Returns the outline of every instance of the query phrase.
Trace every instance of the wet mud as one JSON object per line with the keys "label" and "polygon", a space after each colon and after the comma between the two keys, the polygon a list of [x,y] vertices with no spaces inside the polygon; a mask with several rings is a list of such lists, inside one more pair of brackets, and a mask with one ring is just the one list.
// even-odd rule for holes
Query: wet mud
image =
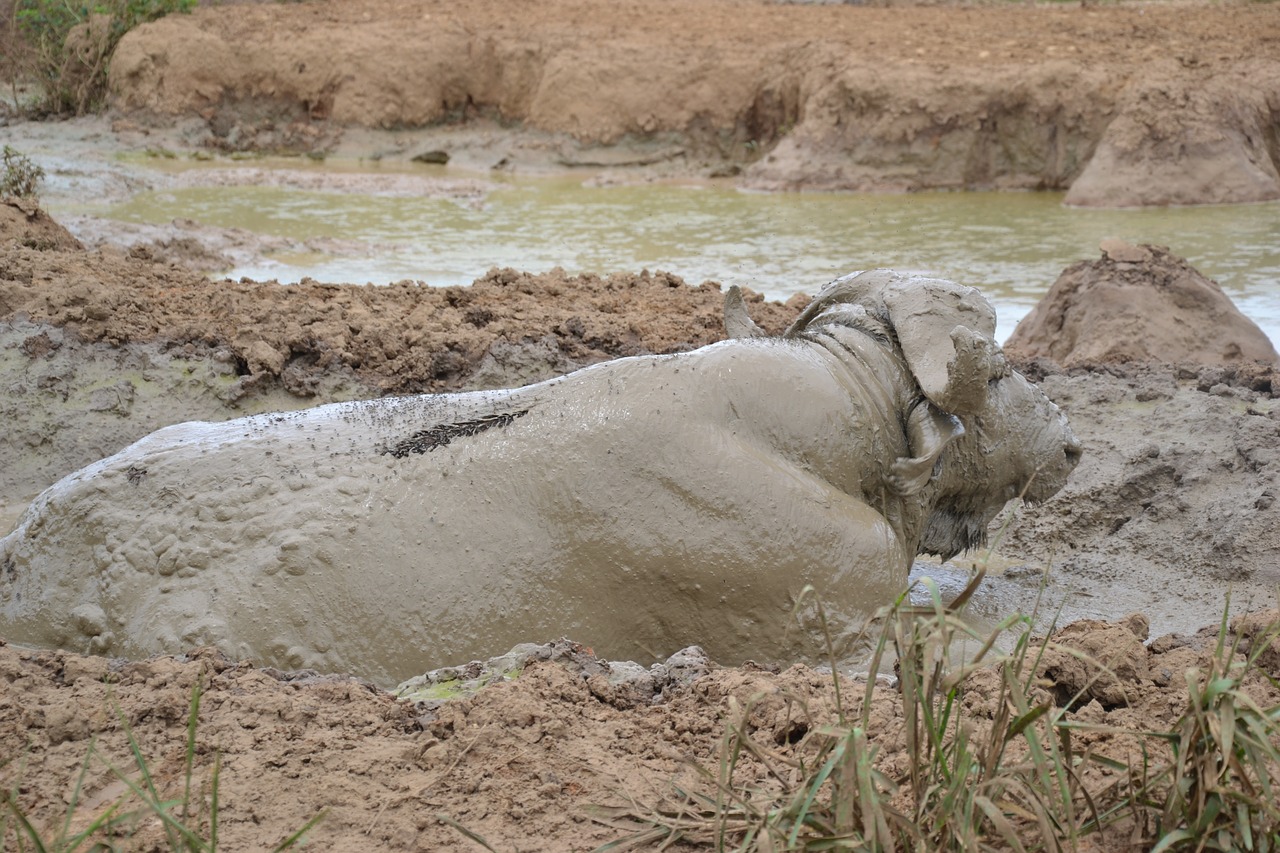
{"label": "wet mud", "polygon": [[[585,635],[602,655],[646,663],[696,643],[723,664],[817,662],[823,653],[808,631],[788,630],[807,586],[821,599],[838,661],[853,666],[865,653],[856,641],[866,621],[898,592],[917,553],[955,554],[982,544],[987,523],[1010,499],[1047,500],[1062,486],[1081,452],[1062,415],[1036,387],[1009,369],[993,339],[994,313],[973,288],[875,272],[836,282],[783,338],[763,336],[722,342],[686,353],[615,360],[513,391],[396,397],[167,428],[60,481],[37,498],[11,535],[0,540],[0,620],[10,641],[134,658],[206,644],[271,666],[358,672],[385,687],[447,663],[491,655],[532,636]],[[913,426],[918,417],[946,422],[951,432]],[[861,303],[884,305],[887,321],[872,318]],[[936,327],[954,328],[951,339],[929,332]]]}
{"label": "wet mud", "polygon": [[[660,798],[688,755],[711,762],[729,694],[800,688],[820,721],[830,677],[797,667],[775,675],[755,669],[716,669],[686,688],[639,664],[596,665],[590,674],[534,664],[509,683],[499,674],[473,698],[427,713],[361,681],[233,663],[210,651],[133,663],[0,646],[8,686],[0,695],[0,737],[21,737],[31,752],[19,767],[27,810],[48,825],[61,820],[63,781],[76,773],[90,737],[123,762],[123,732],[102,691],[124,708],[162,778],[175,778],[181,767],[167,758],[185,735],[191,687],[198,678],[210,692],[201,711],[203,749],[222,752],[222,836],[269,847],[325,806],[332,811],[315,837],[337,845],[350,838],[439,849],[456,844],[455,830],[431,817],[440,810],[495,839],[527,839],[530,826],[555,850],[616,838],[616,830],[591,823],[586,804],[619,802],[618,783]],[[0,295],[6,416],[15,427],[0,434],[5,512],[14,519],[37,490],[168,423],[194,418],[212,421],[422,388],[517,385],[611,356],[687,350],[721,337],[721,290],[711,284],[695,288],[660,274],[601,277],[497,271],[468,289],[216,283],[144,255],[75,248],[50,222],[25,214],[11,219],[0,245]],[[1171,365],[1101,363],[1065,369],[1042,357],[1019,364],[1067,414],[1086,452],[1062,491],[1043,503],[1010,509],[985,531],[992,545],[939,566],[917,562],[912,577],[934,577],[947,595],[960,591],[969,565],[983,565],[990,576],[973,601],[974,618],[988,625],[1041,604],[1039,625],[1081,618],[1112,619],[1139,609],[1151,638],[1146,665],[1126,669],[1139,705],[1114,705],[1115,687],[1079,710],[1082,719],[1148,727],[1155,713],[1166,713],[1180,668],[1196,662],[1213,639],[1178,638],[1219,620],[1230,594],[1232,612],[1256,611],[1274,601],[1279,572],[1274,448],[1280,445],[1280,416],[1267,364]],[[767,333],[780,334],[800,315],[803,301],[778,306],[747,294],[746,310]],[[278,772],[316,780],[302,796],[279,796]],[[419,699],[455,694],[448,675],[417,683]],[[86,790],[105,802],[119,787],[96,769]],[[121,488],[145,489],[152,473],[125,467]],[[890,768],[902,747],[886,728],[881,753]],[[418,459],[461,451],[472,438],[455,438]],[[531,415],[480,432],[479,439],[518,429]],[[77,625],[107,629],[95,610],[82,608]],[[1052,678],[1075,685],[1080,677],[1063,662]],[[1118,734],[1097,744],[1123,752],[1134,747]],[[1120,277],[1130,284],[1155,254]],[[577,749],[564,749],[561,734],[571,730]],[[282,648],[281,663],[308,662]],[[797,731],[784,712],[777,731]]]}
{"label": "wet mud", "polygon": [[[414,391],[511,386],[541,380],[608,357],[689,350],[722,337],[721,289],[710,284],[694,288],[662,274],[603,277],[497,271],[468,288],[376,287],[209,282],[185,270],[121,252],[33,248],[25,214],[4,246],[0,304],[6,313],[4,357],[12,428],[2,438],[5,513],[11,521],[43,487],[168,423],[191,419],[218,421],[260,411],[288,411],[324,402]],[[1000,518],[987,532],[995,553],[973,552],[938,573],[947,578],[974,561],[993,567],[992,611],[1032,606],[1043,578],[1072,614],[1114,618],[1113,604],[1150,611],[1157,630],[1190,630],[1213,621],[1230,584],[1237,606],[1265,604],[1277,580],[1273,456],[1279,423],[1267,365],[1166,366],[1104,363],[1064,369],[1042,358],[1021,365],[1066,412],[1086,451],[1081,466],[1058,497]],[[801,302],[782,307],[748,295],[748,311],[768,333],[779,334],[798,316]],[[1149,253],[1151,282],[1162,281],[1166,262]],[[1142,263],[1116,271],[1132,284]],[[1126,337],[1140,340],[1144,330],[1134,327]]]}

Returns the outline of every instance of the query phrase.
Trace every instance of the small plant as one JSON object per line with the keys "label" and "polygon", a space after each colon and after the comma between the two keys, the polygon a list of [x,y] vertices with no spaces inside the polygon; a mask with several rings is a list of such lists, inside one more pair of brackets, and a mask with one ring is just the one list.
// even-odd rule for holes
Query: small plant
{"label": "small plant", "polygon": [[[193,786],[201,689],[198,681],[194,686],[189,707],[182,792],[180,797],[166,799],[162,797],[135,734],[120,709],[116,709],[135,766],[136,776],[119,767],[91,743],[63,818],[55,830],[36,828],[18,802],[18,785],[0,793],[0,851],[6,851],[9,837],[16,839],[16,850],[53,851],[64,853],[122,849],[112,840],[124,837],[145,817],[157,817],[163,829],[168,850],[178,853],[213,853],[218,845],[220,755],[216,755],[208,787],[208,799],[194,795]],[[84,780],[95,756],[126,788],[127,792],[103,810],[84,828],[72,833],[72,825],[76,819]],[[324,816],[323,810],[275,847],[275,851],[292,850]]]}
{"label": "small plant", "polygon": [[[878,765],[872,709],[878,681],[870,676],[857,714],[843,707],[839,678],[833,673],[837,722],[813,727],[805,740],[810,749],[789,752],[753,739],[745,712],[731,706],[718,772],[703,771],[716,793],[712,796],[682,792],[684,803],[639,817],[651,841],[681,839],[714,844],[716,850],[771,851],[848,849],[891,850],[1063,849],[1091,816],[1076,793],[1076,777],[1056,738],[1046,735],[1054,721],[1048,699],[1033,699],[1035,648],[1029,641],[1027,617],[1013,616],[988,636],[981,636],[956,614],[982,580],[979,574],[954,603],[945,606],[933,581],[923,581],[933,606],[911,607],[905,592],[873,620],[881,629],[869,669],[874,674],[890,652],[896,653],[903,737],[908,755],[905,773],[893,776]],[[963,696],[971,674],[990,667],[1000,676],[992,720],[978,724],[962,718]],[[735,772],[746,755],[771,769],[772,791],[733,784]],[[996,641],[1004,632],[1023,627],[1013,653],[996,654]],[[953,661],[953,647],[961,639],[977,641],[978,651],[964,662]]]}
{"label": "small plant", "polygon": [[[1187,709],[1168,731],[1136,733],[1147,739],[1141,768],[1071,747],[1075,731],[1122,732],[1066,718],[1089,686],[1060,707],[1036,684],[1042,653],[1053,644],[1030,639],[1031,618],[1013,615],[984,638],[955,615],[982,579],[980,574],[951,606],[942,604],[936,585],[926,579],[929,607],[909,607],[906,593],[877,616],[880,633],[869,670],[874,674],[891,651],[897,657],[899,734],[876,728],[870,715],[876,695],[883,707],[885,687],[869,677],[859,711],[842,706],[839,678],[833,673],[835,723],[807,726],[808,734],[793,747],[759,739],[750,723],[753,702],[744,708],[731,699],[717,767],[696,767],[711,793],[677,788],[674,802],[596,810],[596,820],[629,833],[599,852],[684,841],[722,851],[916,850],[1076,850],[1086,835],[1123,822],[1126,833],[1159,853],[1171,850],[1280,851],[1280,707],[1262,708],[1243,687],[1255,673],[1275,683],[1257,663],[1280,631],[1276,625],[1255,637],[1248,656],[1239,654],[1239,640],[1227,643],[1225,615],[1215,655],[1207,669],[1187,672]],[[880,761],[876,739],[888,736],[902,739],[907,756],[894,774]],[[1081,773],[1091,763],[1113,774],[1110,782],[1087,790]],[[956,644],[976,640],[977,653],[957,661]],[[998,637],[1016,631],[1012,651],[997,652]],[[1085,660],[1100,676],[1110,670],[1079,652],[1059,647]],[[965,697],[972,690],[985,710],[976,715]]]}
{"label": "small plant", "polygon": [[[34,57],[26,71],[43,87],[43,98],[38,107],[43,112],[81,114],[100,108],[106,94],[108,61],[120,39],[132,28],[175,12],[188,12],[196,6],[197,0],[97,0],[93,2],[74,2],[70,0],[15,0],[14,24],[18,34],[30,47]],[[18,74],[20,70],[10,69],[9,74]]]}
{"label": "small plant", "polygon": [[44,836],[34,827],[18,804],[17,784],[11,789],[0,793],[0,850],[7,849],[5,843],[9,835],[9,820],[13,821],[18,850],[25,849],[22,840],[25,836],[37,851],[51,850],[61,853],[72,853],[81,849],[93,839],[113,835],[121,825],[133,821],[134,815],[121,810],[122,801],[117,801],[106,808],[86,827],[78,832],[71,833],[71,825],[79,806],[85,777],[88,771],[93,750],[91,746],[79,773],[62,822],[53,834]]}
{"label": "small plant", "polygon": [[34,163],[26,156],[5,144],[2,153],[2,170],[0,170],[0,196],[33,197],[37,195],[38,186],[45,174],[43,169]]}
{"label": "small plant", "polygon": [[1154,817],[1155,853],[1167,850],[1280,851],[1280,707],[1262,708],[1243,687],[1247,674],[1260,671],[1257,659],[1280,634],[1280,625],[1274,624],[1255,637],[1248,655],[1240,654],[1240,637],[1229,640],[1225,612],[1215,650],[1206,670],[1196,668],[1186,671],[1187,706],[1170,731],[1155,735],[1169,743],[1174,760],[1143,785],[1137,797]]}

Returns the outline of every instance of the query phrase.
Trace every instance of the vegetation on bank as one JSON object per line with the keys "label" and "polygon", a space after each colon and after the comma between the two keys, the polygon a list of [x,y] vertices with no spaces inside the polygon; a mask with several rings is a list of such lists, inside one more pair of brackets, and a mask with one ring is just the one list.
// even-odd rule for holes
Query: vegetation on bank
{"label": "vegetation on bank", "polygon": [[[1088,665],[1094,682],[1115,676],[1108,666],[1079,651],[1031,638],[1029,616],[1011,616],[990,633],[977,630],[957,613],[980,583],[981,575],[949,606],[931,581],[924,581],[931,605],[911,607],[905,594],[880,613],[871,670],[896,657],[897,686],[870,678],[860,695],[841,695],[850,685],[832,675],[835,722],[814,720],[798,696],[799,724],[782,739],[751,724],[753,704],[730,701],[717,763],[700,769],[702,789],[675,789],[675,796],[657,804],[595,810],[596,821],[618,828],[620,837],[597,852],[663,848],[675,842],[715,851],[941,850],[1068,851],[1092,847],[1088,836],[1103,832],[1103,849],[1113,842],[1154,851],[1280,851],[1280,705],[1262,706],[1249,693],[1259,682],[1280,689],[1267,657],[1280,652],[1280,622],[1252,631],[1247,643],[1229,631],[1225,614],[1205,665],[1186,671],[1183,708],[1172,724],[1138,732],[1083,721],[1071,711],[1083,705],[1092,681],[1063,702],[1038,676],[1042,657],[1056,647]],[[197,682],[187,716],[183,771],[168,791],[157,779],[123,713],[116,713],[128,746],[127,766],[92,743],[60,817],[38,826],[24,804],[21,755],[0,758],[10,782],[0,793],[0,852],[139,849],[214,851],[219,843],[219,757],[202,773],[195,756],[209,752],[198,736],[201,690]],[[86,778],[96,764],[124,785],[116,800],[87,808]],[[1121,734],[1139,745],[1128,762],[1093,751],[1088,733]],[[279,843],[278,851],[303,842],[323,816],[323,811]],[[486,849],[497,849],[469,828],[441,813],[435,817]],[[888,767],[879,751],[886,737],[902,741],[906,749]],[[885,690],[896,690],[893,712],[885,716]],[[1013,636],[1012,648],[1002,652],[1000,642]]]}
{"label": "vegetation on bank", "polygon": [[[1054,643],[1032,641],[1028,616],[1012,616],[984,637],[941,600],[937,587],[925,580],[932,607],[911,607],[905,594],[876,617],[881,629],[870,669],[874,673],[890,651],[896,658],[906,756],[897,773],[887,772],[877,759],[885,721],[871,719],[877,679],[868,679],[860,709],[841,705],[839,678],[833,678],[838,721],[814,725],[795,746],[762,736],[751,724],[751,708],[731,705],[717,767],[698,768],[708,791],[678,790],[675,802],[600,811],[601,821],[631,830],[624,839],[600,848],[597,853],[685,842],[719,851],[1029,851],[1074,851],[1088,835],[1114,830],[1136,848],[1154,851],[1280,851],[1280,705],[1261,707],[1245,688],[1246,681],[1278,682],[1258,661],[1280,636],[1280,622],[1253,636],[1247,651],[1229,632],[1225,613],[1208,668],[1187,670],[1185,706],[1170,728],[1137,732],[1086,723],[1068,716],[1083,700],[1087,686],[1065,703],[1055,702],[1036,677],[1038,662]],[[1081,735],[1101,731],[1134,736],[1140,743],[1137,760],[1127,763],[1081,746]],[[1091,667],[1095,681],[1112,675],[1107,665],[1072,649],[1064,649]],[[975,642],[978,652],[958,662],[949,650]],[[1013,631],[1013,650],[999,653],[999,640]],[[981,574],[956,601],[961,605],[975,590]]]}
{"label": "vegetation on bank", "polygon": [[[0,0],[0,73],[9,86],[13,109],[36,115],[65,114],[79,115],[99,110],[105,105],[109,61],[120,39],[132,28],[175,12],[188,12],[196,6],[198,0],[97,0],[88,3],[71,0]],[[29,83],[35,86],[34,96],[24,96],[21,87]]]}
{"label": "vegetation on bank", "polygon": [[5,144],[0,155],[0,197],[36,198],[39,186],[45,175],[44,170],[33,162],[25,155]]}

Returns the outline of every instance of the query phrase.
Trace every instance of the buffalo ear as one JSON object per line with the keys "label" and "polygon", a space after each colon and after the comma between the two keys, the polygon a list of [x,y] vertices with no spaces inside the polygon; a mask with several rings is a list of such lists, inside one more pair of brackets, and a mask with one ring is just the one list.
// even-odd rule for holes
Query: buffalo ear
{"label": "buffalo ear", "polygon": [[966,431],[958,418],[940,410],[926,400],[913,407],[907,418],[907,434],[910,457],[900,457],[892,464],[888,478],[889,486],[900,495],[914,495],[921,491],[933,477],[939,459],[949,444],[963,435]]}
{"label": "buffalo ear", "polygon": [[976,289],[941,280],[912,278],[889,283],[883,291],[883,298],[907,364],[927,399],[944,412],[963,415],[976,413],[985,405],[988,380],[1001,373],[1004,361],[994,339],[995,311]]}
{"label": "buffalo ear", "polygon": [[816,318],[833,305],[842,304],[873,304],[880,301],[877,296],[887,284],[900,278],[899,274],[891,270],[877,269],[852,273],[836,279],[824,286],[783,333],[782,338],[794,338],[802,335]]}
{"label": "buffalo ear", "polygon": [[724,294],[724,321],[726,337],[732,339],[762,337],[766,334],[751,318],[746,308],[740,288],[736,285],[731,285]]}

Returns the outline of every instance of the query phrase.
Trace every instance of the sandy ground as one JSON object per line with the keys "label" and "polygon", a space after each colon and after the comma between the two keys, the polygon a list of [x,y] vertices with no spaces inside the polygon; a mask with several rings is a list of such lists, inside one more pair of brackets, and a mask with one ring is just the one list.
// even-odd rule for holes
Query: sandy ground
{"label": "sandy ground", "polygon": [[[1274,92],[1278,13],[1273,6],[852,9],[652,1],[607,8],[596,4],[270,4],[219,16],[213,9],[138,33],[118,72],[114,131],[95,124],[84,150],[162,144],[339,150],[345,145],[395,158],[447,147],[457,161],[499,168],[617,167],[640,175],[737,173],[748,186],[1048,186],[1074,189],[1100,149],[1138,152],[1129,165],[1164,149],[1111,136],[1117,115],[1194,113],[1181,149],[1254,175],[1248,185],[1270,193],[1275,138],[1223,123],[1219,100],[1202,94],[1247,77],[1224,110],[1250,117],[1256,91]],[[219,844],[230,851],[267,848],[324,811],[312,844],[327,849],[477,849],[439,815],[483,834],[499,850],[585,850],[619,836],[623,830],[592,820],[589,807],[673,797],[671,781],[698,785],[694,764],[713,768],[732,702],[755,705],[749,725],[763,743],[792,756],[814,747],[803,735],[833,717],[830,677],[803,667],[777,672],[708,668],[693,655],[642,678],[566,642],[540,652],[518,678],[444,705],[397,700],[353,676],[276,672],[205,651],[135,663],[0,645],[0,779],[39,827],[59,827],[89,750],[131,771],[127,732],[137,737],[163,796],[180,794],[191,688],[203,689],[195,758],[198,813],[206,828],[215,759],[219,761]],[[579,277],[498,270],[467,288],[210,282],[190,270],[225,235],[181,241],[181,231],[107,238],[87,251],[59,225],[22,206],[0,204],[0,527],[55,479],[161,426],[375,395],[518,385],[614,356],[695,348],[721,337],[719,287],[692,286],[661,273]],[[1043,598],[1060,623],[1091,616],[1112,624],[1076,624],[1063,640],[1096,651],[1121,650],[1121,685],[1096,694],[1072,713],[1080,719],[1137,729],[1168,721],[1182,708],[1185,670],[1203,660],[1230,592],[1235,613],[1273,607],[1280,582],[1280,421],[1271,369],[1185,363],[1077,363],[1069,368],[1041,358],[1020,363],[1067,412],[1088,452],[1064,492],[997,521],[993,552],[917,569],[955,591],[970,562],[991,572],[973,604],[976,619],[992,623]],[[451,34],[443,60],[468,73],[440,92],[385,85],[385,73],[404,77],[403,51],[430,58],[439,33]],[[878,691],[871,711],[880,764],[892,778],[904,771],[899,698]],[[100,757],[91,758],[79,801],[78,824],[127,792]],[[1052,162],[973,153],[1018,150],[1044,126],[1064,140]],[[1106,172],[1132,201],[1167,183],[1161,170]],[[1048,697],[1090,690],[1078,672],[1047,665],[1041,674]],[[758,322],[772,330],[784,327],[803,302],[750,305]],[[144,818],[126,828],[123,849],[154,849],[161,828]],[[1127,760],[1136,751],[1131,735],[1090,733],[1088,745]],[[86,189],[129,193],[127,172],[85,176]],[[886,119],[872,134],[849,131],[850,110],[881,111]],[[376,132],[377,126],[456,117],[464,126]],[[980,675],[965,698],[981,718],[990,686]],[[319,64],[310,52],[350,45],[356,58]],[[1124,274],[1160,279],[1159,252]],[[850,63],[884,67],[858,90]],[[227,52],[228,61],[196,68],[180,58]],[[1111,258],[1088,259],[1101,277],[1118,275]],[[26,139],[41,139],[46,125],[14,125]],[[600,70],[604,60],[626,60],[625,73]],[[1263,658],[1272,676],[1280,676],[1280,653]],[[1258,682],[1251,687],[1272,704],[1280,697]],[[885,108],[910,95],[919,110]]]}
{"label": "sandy ground", "polygon": [[[181,796],[188,715],[194,685],[202,690],[193,788],[200,803],[189,822],[207,831],[211,773],[217,756],[220,850],[266,850],[323,812],[310,844],[323,849],[479,850],[441,817],[456,821],[500,851],[585,851],[645,828],[640,822],[598,822],[602,807],[638,812],[679,800],[672,785],[715,796],[704,772],[717,773],[726,721],[746,729],[772,765],[813,755],[817,736],[803,736],[836,718],[831,677],[798,665],[777,674],[748,668],[689,672],[694,681],[659,692],[612,685],[606,667],[583,650],[562,642],[525,667],[519,677],[433,709],[395,699],[352,678],[276,672],[226,660],[206,650],[188,656],[127,663],[57,652],[28,652],[0,645],[0,745],[16,759],[5,770],[6,785],[18,785],[20,803],[45,824],[60,820],[91,741],[95,755],[84,781],[79,819],[95,815],[125,790],[104,763],[134,772],[126,730],[138,741],[162,797]],[[1182,671],[1206,664],[1215,637],[1163,638],[1144,646],[1130,624],[1078,623],[1058,639],[1066,647],[1089,652],[1121,649],[1111,663],[1118,676],[1097,689],[1088,688],[1089,674],[1066,664],[1068,655],[1046,658],[1039,670],[1049,692],[1085,695],[1070,720],[1105,727],[1076,734],[1074,747],[1133,761],[1142,746],[1129,732],[1168,725],[1184,710]],[[883,772],[900,781],[906,771],[901,699],[893,690],[879,690],[868,715]],[[979,673],[965,693],[964,705],[979,727],[997,710],[990,675]],[[763,788],[771,783],[766,764],[747,755],[735,779],[740,785]],[[124,849],[163,849],[163,836],[154,821],[144,820]],[[862,712],[864,683],[844,681],[842,694],[850,719]],[[1094,849],[1130,849],[1130,825],[1107,832]],[[1280,692],[1257,676],[1247,686],[1259,703],[1276,704]],[[1082,775],[1093,791],[1114,783],[1114,775],[1088,764]],[[1280,664],[1279,644],[1266,659],[1273,675]],[[675,849],[712,849],[704,842],[679,845]]]}

